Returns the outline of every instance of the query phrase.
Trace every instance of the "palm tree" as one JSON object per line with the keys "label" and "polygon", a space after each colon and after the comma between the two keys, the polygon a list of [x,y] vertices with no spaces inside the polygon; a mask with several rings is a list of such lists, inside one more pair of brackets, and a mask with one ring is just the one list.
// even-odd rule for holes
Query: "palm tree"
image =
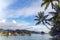
{"label": "palm tree", "polygon": [[54,8],[55,12],[49,12],[53,17],[48,20],[51,22],[53,22],[53,28],[52,26],[50,33],[52,34],[50,35],[56,36],[54,35],[59,35],[60,33],[60,5],[58,4],[57,6],[56,4]]}
{"label": "palm tree", "polygon": [[41,6],[46,5],[45,10],[46,10],[49,5],[50,3],[53,9],[54,4],[53,3],[54,1],[58,1],[59,3],[59,0],[42,0],[44,1],[41,5]]}
{"label": "palm tree", "polygon": [[36,25],[40,24],[41,23],[47,27],[49,29],[50,29],[46,24],[46,23],[50,25],[50,22],[49,24],[47,17],[50,15],[44,15],[44,12],[39,12],[37,16],[34,17],[36,17],[35,21],[37,21]]}
{"label": "palm tree", "polygon": [[60,5],[55,5],[54,10],[56,11],[54,12],[50,12],[48,13],[53,14],[51,15],[54,17],[50,18],[50,22],[51,21],[56,24],[58,24],[56,25],[60,24]]}

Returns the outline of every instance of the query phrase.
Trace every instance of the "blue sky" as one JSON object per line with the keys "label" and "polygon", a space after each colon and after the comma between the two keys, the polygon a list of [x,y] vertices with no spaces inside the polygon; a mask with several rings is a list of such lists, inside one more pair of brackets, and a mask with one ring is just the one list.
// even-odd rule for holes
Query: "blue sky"
{"label": "blue sky", "polygon": [[[21,29],[22,28],[25,28],[34,27],[29,30],[41,31],[46,31],[46,33],[48,29],[44,26],[41,24],[42,25],[37,25],[36,27],[35,23],[37,22],[34,21],[35,17],[35,14],[36,16],[39,11],[44,11],[44,7],[42,7],[40,6],[42,2],[42,0],[0,0],[0,22],[4,22],[6,23],[3,25],[7,25],[5,24],[13,22],[19,24],[21,26],[22,25]],[[51,6],[50,8],[48,8],[46,12],[49,11],[51,11],[53,9],[50,10]],[[20,27],[12,27],[13,28],[11,29],[16,28],[14,29],[18,28],[16,29],[20,28]],[[7,28],[11,28],[11,27],[7,27]],[[0,28],[2,28],[1,26]],[[2,27],[4,28],[6,27]],[[1,24],[2,23],[0,23],[0,24]],[[42,26],[43,26],[43,27],[42,28]],[[42,30],[42,29],[43,29],[44,30]]]}
{"label": "blue sky", "polygon": [[7,8],[12,9],[20,9],[25,7],[29,7],[32,3],[38,1],[36,0],[18,0],[12,4]]}

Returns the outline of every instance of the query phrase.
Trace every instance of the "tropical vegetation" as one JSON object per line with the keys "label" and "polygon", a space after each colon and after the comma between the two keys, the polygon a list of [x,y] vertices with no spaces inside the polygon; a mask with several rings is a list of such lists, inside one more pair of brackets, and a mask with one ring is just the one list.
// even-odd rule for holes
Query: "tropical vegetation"
{"label": "tropical vegetation", "polygon": [[[41,23],[47,27],[50,31],[50,35],[54,36],[59,35],[60,35],[60,0],[43,0],[43,4],[42,2],[41,6],[45,5],[45,9],[46,11],[50,3],[53,10],[54,8],[54,11],[50,12],[49,12],[46,16],[44,12],[38,12],[38,15],[34,17],[36,17],[35,21],[37,21],[36,25],[41,24]],[[46,24],[48,24],[52,26],[51,30]],[[53,17],[48,16],[51,15]],[[57,2],[57,3],[56,4],[56,2]],[[49,17],[51,18],[48,18]]]}

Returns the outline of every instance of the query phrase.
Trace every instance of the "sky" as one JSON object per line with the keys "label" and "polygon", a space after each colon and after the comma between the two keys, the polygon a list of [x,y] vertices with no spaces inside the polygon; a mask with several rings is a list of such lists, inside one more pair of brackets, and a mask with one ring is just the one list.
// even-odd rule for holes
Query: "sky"
{"label": "sky", "polygon": [[[42,0],[0,0],[0,28],[7,29],[25,29],[37,31],[43,31],[47,32],[50,30],[48,29],[44,26],[42,24],[40,25],[35,25],[36,21],[34,21],[35,17],[36,16],[38,12],[43,11],[44,11],[44,7],[41,7]],[[46,13],[53,10],[51,8],[49,5],[49,7],[46,11]],[[51,28],[49,25],[48,26]],[[51,9],[51,10],[50,11],[50,9]],[[47,30],[48,30],[48,31],[47,31]]]}

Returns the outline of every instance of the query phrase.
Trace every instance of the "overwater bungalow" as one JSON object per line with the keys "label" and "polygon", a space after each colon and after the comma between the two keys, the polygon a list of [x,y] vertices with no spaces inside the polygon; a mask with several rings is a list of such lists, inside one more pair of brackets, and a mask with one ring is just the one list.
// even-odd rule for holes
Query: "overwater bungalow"
{"label": "overwater bungalow", "polygon": [[17,36],[18,34],[25,35],[26,34],[31,35],[31,32],[27,30],[8,30],[10,29],[2,31],[0,29],[0,34],[2,35],[11,36],[12,35]]}
{"label": "overwater bungalow", "polygon": [[11,33],[15,36],[17,36],[18,33],[16,32]]}
{"label": "overwater bungalow", "polygon": [[31,32],[25,32],[25,34],[31,35]]}
{"label": "overwater bungalow", "polygon": [[13,34],[11,32],[7,32],[7,35],[10,36]]}

